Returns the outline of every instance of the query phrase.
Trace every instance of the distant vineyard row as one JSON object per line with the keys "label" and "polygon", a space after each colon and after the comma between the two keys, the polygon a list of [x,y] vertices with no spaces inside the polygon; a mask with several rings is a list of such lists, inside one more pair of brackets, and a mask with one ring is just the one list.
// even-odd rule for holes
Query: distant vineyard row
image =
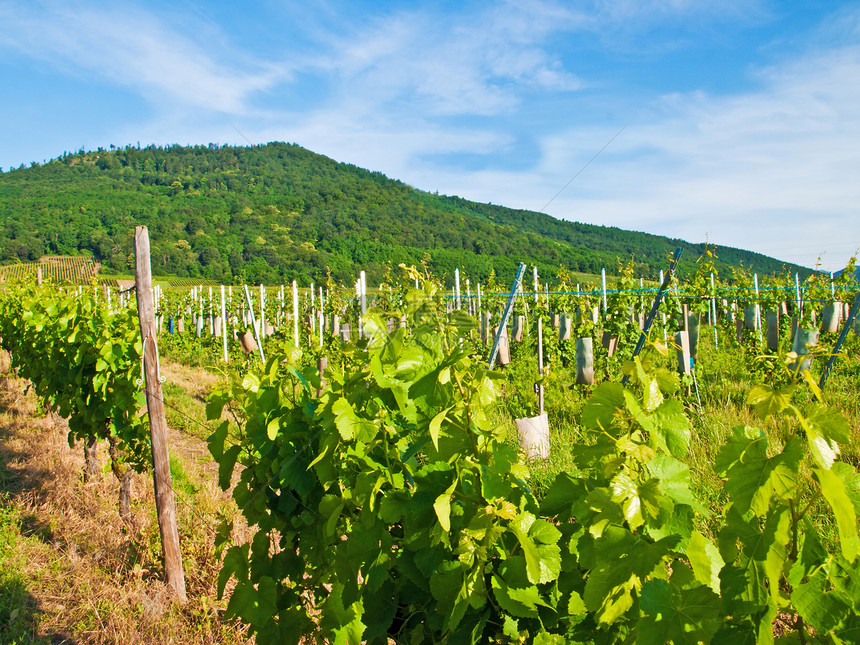
{"label": "distant vineyard row", "polygon": [[0,283],[5,283],[30,279],[35,280],[41,270],[42,279],[61,284],[90,282],[97,277],[101,265],[89,257],[57,256],[43,256],[36,262],[9,265],[0,267]]}

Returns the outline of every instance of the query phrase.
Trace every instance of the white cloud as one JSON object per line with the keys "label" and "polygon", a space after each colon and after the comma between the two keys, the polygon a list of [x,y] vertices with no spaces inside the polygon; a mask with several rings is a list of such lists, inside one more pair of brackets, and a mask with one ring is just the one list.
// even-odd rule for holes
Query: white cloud
{"label": "white cloud", "polygon": [[248,110],[248,99],[254,92],[268,88],[286,72],[274,65],[246,63],[246,67],[257,67],[252,73],[224,64],[227,57],[215,58],[191,38],[159,21],[150,13],[128,5],[110,4],[94,10],[81,3],[50,3],[44,6],[33,3],[11,3],[0,10],[4,27],[0,37],[0,43],[33,58],[83,77],[92,75],[138,92],[155,103],[172,103],[228,113],[242,113]]}
{"label": "white cloud", "polygon": [[[860,182],[856,181],[860,160],[860,116],[855,109],[860,102],[860,47],[850,46],[838,50],[813,53],[803,59],[760,71],[761,90],[733,97],[715,97],[699,94],[666,97],[662,104],[663,118],[647,124],[633,123],[605,154],[549,210],[557,216],[654,232],[699,241],[709,234],[714,242],[759,250],[786,249],[779,257],[812,265],[817,254],[839,245],[845,245],[826,259],[836,269],[860,243]],[[546,138],[543,171],[582,165],[584,132],[578,130]],[[565,176],[554,173],[559,186]],[[561,154],[565,150],[580,153],[575,156]]]}
{"label": "white cloud", "polygon": [[[595,122],[595,107],[571,102],[596,82],[579,76],[560,41],[592,33],[606,50],[674,47],[677,34],[647,42],[653,28],[685,23],[693,34],[700,25],[769,20],[767,3],[730,0],[650,0],[646,2],[598,0],[572,8],[569,2],[510,2],[476,4],[454,12],[423,8],[349,20],[335,29],[312,25],[310,44],[287,54],[291,62],[258,59],[232,47],[223,28],[193,16],[193,29],[176,26],[170,17],[130,5],[54,4],[6,3],[0,6],[0,44],[77,75],[128,87],[159,107],[150,124],[130,123],[115,142],[246,143],[232,128],[233,122],[253,143],[285,139],[343,161],[378,170],[417,187],[520,208],[539,209],[624,125],[613,118]],[[758,250],[809,265],[826,248],[834,269],[860,244],[860,182],[856,181],[860,153],[860,46],[831,44],[857,41],[860,12],[842,11],[811,37],[819,49],[752,73],[759,89],[741,94],[718,96],[702,92],[677,93],[638,103],[628,128],[548,208],[551,215],[702,241],[706,235],[714,242]],[[304,107],[290,100],[291,110],[261,109],[257,96],[265,91],[272,100],[299,95],[293,80],[305,78],[316,91]],[[444,169],[430,163],[435,156],[460,154],[486,159],[485,170]],[[509,169],[496,158],[517,145],[540,151],[532,167]],[[633,100],[606,84],[600,92],[607,102],[617,98],[629,108]],[[541,130],[526,123],[535,104],[540,111]],[[588,125],[566,126],[580,116]],[[574,103],[583,113],[567,112]]]}
{"label": "white cloud", "polygon": [[391,106],[406,101],[429,117],[443,115],[494,115],[513,110],[520,103],[519,92],[522,87],[535,86],[564,92],[579,89],[583,83],[564,69],[560,62],[539,44],[549,28],[559,29],[559,24],[550,25],[541,11],[530,12],[517,8],[506,7],[498,11],[493,9],[445,16],[423,12],[404,12],[375,20],[345,40],[330,43],[333,49],[342,52],[331,64],[338,74],[344,96],[353,102],[366,100],[370,105]]}

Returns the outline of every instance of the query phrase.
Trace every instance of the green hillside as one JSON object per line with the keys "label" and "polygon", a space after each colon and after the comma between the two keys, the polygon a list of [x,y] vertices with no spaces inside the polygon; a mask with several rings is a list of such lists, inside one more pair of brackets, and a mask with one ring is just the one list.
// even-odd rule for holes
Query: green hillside
{"label": "green hillside", "polygon": [[[485,280],[493,270],[506,281],[520,261],[537,265],[543,276],[554,276],[559,266],[582,272],[614,271],[619,259],[634,257],[641,275],[652,277],[666,265],[666,256],[678,245],[685,247],[683,273],[701,253],[704,246],[621,229],[561,221],[543,214],[426,193],[376,172],[337,162],[292,144],[275,143],[250,147],[215,146],[126,148],[66,154],[45,164],[0,173],[0,263],[33,261],[44,255],[92,255],[106,273],[127,272],[133,265],[133,226],[143,224],[149,226],[154,274],[199,277],[226,283],[243,281],[273,283],[286,280],[319,281],[330,270],[335,279],[348,280],[361,268],[374,280],[380,278],[387,264],[418,264],[426,254],[435,273],[449,276],[457,266],[474,279]],[[809,270],[746,251],[717,246],[721,269],[741,263],[762,275],[787,270],[809,274]]]}

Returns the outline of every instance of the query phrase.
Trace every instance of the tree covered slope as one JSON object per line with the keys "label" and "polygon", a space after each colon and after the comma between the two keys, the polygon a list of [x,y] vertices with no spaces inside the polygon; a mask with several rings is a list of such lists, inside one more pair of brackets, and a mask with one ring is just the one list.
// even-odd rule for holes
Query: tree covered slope
{"label": "tree covered slope", "polygon": [[[153,271],[160,275],[199,276],[222,282],[320,281],[329,271],[336,279],[347,280],[361,268],[377,279],[388,264],[417,263],[427,256],[434,272],[451,275],[456,266],[477,279],[486,279],[493,270],[506,281],[520,261],[537,265],[543,276],[554,276],[559,266],[585,272],[613,271],[619,261],[634,258],[642,275],[652,277],[666,265],[666,256],[678,245],[685,247],[683,272],[700,256],[703,245],[615,228],[561,221],[547,215],[427,193],[378,173],[334,161],[293,144],[272,143],[250,147],[214,146],[125,148],[66,154],[47,163],[0,173],[0,263],[34,260],[43,255],[92,255],[107,272],[128,272],[133,266],[133,226],[143,224],[151,230]],[[725,247],[716,247],[723,268],[741,263],[760,274],[782,271],[782,263],[762,255]],[[809,271],[789,264],[788,270]]]}

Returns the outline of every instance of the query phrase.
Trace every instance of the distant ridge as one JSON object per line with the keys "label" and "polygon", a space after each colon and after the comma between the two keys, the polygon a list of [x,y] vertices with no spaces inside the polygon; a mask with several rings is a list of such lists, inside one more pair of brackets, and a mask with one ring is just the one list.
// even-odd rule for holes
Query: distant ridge
{"label": "distant ridge", "polygon": [[[426,261],[433,272],[450,276],[458,266],[463,274],[484,282],[494,271],[500,281],[508,282],[520,260],[537,266],[542,276],[553,278],[560,266],[587,273],[614,272],[618,262],[634,258],[639,275],[654,278],[676,246],[685,248],[680,273],[688,272],[705,248],[700,244],[616,228],[558,220],[545,214],[468,201],[458,197],[430,194],[374,172],[337,162],[293,144],[273,143],[255,146],[132,147],[65,154],[45,164],[0,173],[0,263],[27,262],[45,255],[85,255],[102,264],[102,273],[127,273],[133,265],[133,226],[143,224],[149,226],[154,274],[231,282],[323,281],[329,273],[338,281],[348,281],[363,268],[374,282],[383,278],[387,267]],[[764,275],[788,271],[809,275],[810,269],[784,263],[761,254],[717,246],[718,268],[725,276],[737,265]]]}

